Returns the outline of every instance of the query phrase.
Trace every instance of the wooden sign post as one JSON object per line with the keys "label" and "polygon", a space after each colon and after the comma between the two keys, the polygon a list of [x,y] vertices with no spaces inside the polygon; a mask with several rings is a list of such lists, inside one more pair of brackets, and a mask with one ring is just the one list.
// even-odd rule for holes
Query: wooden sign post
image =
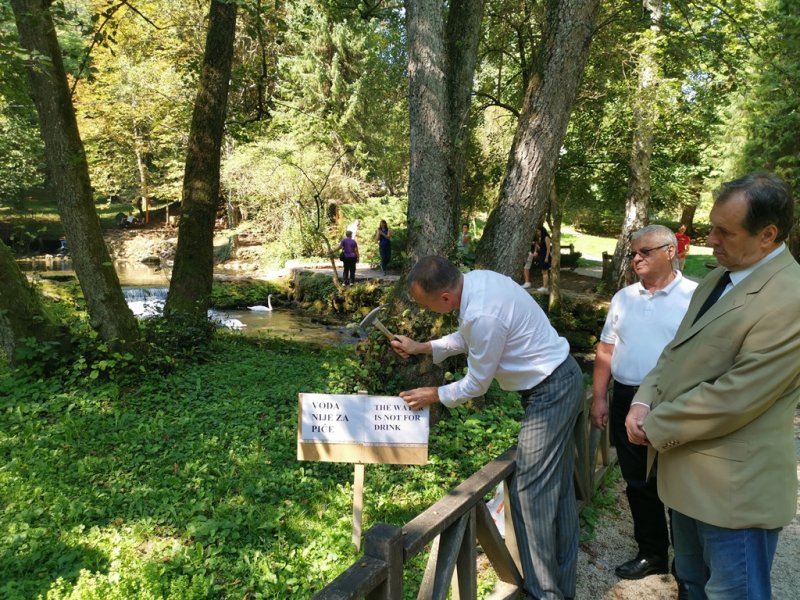
{"label": "wooden sign post", "polygon": [[429,408],[413,412],[401,397],[393,396],[306,394],[300,393],[299,397],[297,455],[298,460],[307,460],[354,463],[353,544],[360,550],[363,497],[364,464],[428,464]]}

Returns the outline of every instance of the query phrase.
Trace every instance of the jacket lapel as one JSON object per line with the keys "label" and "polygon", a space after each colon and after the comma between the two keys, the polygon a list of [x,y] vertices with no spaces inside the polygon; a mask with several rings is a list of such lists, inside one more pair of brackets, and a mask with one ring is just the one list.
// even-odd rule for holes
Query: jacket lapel
{"label": "jacket lapel", "polygon": [[693,298],[692,306],[681,324],[671,345],[676,346],[689,339],[709,324],[731,311],[744,305],[748,295],[758,293],[775,274],[790,264],[794,259],[787,248],[782,253],[757,269],[716,302],[704,315],[692,325],[692,321],[705,300],[710,294],[718,280],[723,276],[724,268],[719,268],[709,276],[709,284],[704,287],[702,297]]}

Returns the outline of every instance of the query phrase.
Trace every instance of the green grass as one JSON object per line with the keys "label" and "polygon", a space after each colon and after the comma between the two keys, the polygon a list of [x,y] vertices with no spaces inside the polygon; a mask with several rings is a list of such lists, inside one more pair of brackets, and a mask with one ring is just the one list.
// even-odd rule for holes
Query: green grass
{"label": "green grass", "polygon": [[[5,205],[0,204],[0,236],[4,237],[15,236],[16,240],[23,242],[36,237],[56,239],[64,233],[55,199],[43,192],[26,196],[18,202]],[[127,203],[103,203],[95,203],[95,208],[104,228],[111,228],[116,227],[116,214],[121,213],[131,213],[131,205]]]}
{"label": "green grass", "polygon": [[[599,259],[604,251],[613,255],[616,243],[616,238],[604,237],[589,235],[578,232],[568,227],[564,227],[562,231],[562,247],[571,243],[575,245],[575,250],[583,253],[583,257],[579,261],[579,266],[601,266]],[[712,248],[697,246],[691,246],[685,265],[683,274],[695,278],[703,278],[710,270],[705,265],[710,262],[716,262],[712,254]]]}
{"label": "green grass", "polygon": [[[308,598],[358,558],[350,540],[353,465],[296,461],[297,393],[329,391],[329,375],[343,365],[348,350],[321,350],[299,344],[247,340],[229,337],[215,343],[213,362],[186,366],[174,375],[145,374],[137,388],[123,391],[110,384],[72,390],[53,380],[19,381],[7,374],[0,377],[0,530],[0,597],[13,599],[244,598]],[[521,409],[516,396],[494,391],[486,409],[479,412],[458,409],[431,432],[430,464],[418,467],[372,465],[367,468],[364,531],[377,521],[402,525],[515,441]]]}
{"label": "green grass", "polygon": [[600,261],[603,251],[613,255],[616,244],[616,238],[595,236],[581,233],[567,226],[562,227],[561,242],[562,249],[570,244],[574,244],[575,250],[583,254],[583,260],[588,260],[592,262]]}

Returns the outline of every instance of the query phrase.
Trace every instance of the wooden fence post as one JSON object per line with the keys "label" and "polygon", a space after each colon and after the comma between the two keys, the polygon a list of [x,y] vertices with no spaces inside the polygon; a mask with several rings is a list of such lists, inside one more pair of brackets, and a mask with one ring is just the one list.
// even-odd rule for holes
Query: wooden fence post
{"label": "wooden fence post", "polygon": [[364,553],[365,557],[371,557],[385,562],[387,566],[386,576],[385,580],[366,596],[366,600],[401,600],[403,596],[403,570],[404,566],[402,536],[402,530],[397,527],[382,523],[377,523],[368,530],[365,536],[365,548]]}

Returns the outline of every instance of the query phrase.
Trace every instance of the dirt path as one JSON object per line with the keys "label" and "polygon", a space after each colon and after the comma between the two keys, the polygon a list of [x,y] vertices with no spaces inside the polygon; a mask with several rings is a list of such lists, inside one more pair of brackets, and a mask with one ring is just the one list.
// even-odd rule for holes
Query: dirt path
{"label": "dirt path", "polygon": [[[614,512],[610,511],[601,515],[594,541],[581,547],[579,556],[577,598],[584,600],[670,600],[677,597],[676,585],[671,575],[655,575],[636,581],[619,580],[614,574],[615,567],[636,555],[636,548],[633,538],[632,523],[624,491],[624,483],[621,479],[615,487],[618,503]],[[800,570],[797,565],[800,554],[800,516],[796,516],[791,524],[782,530],[772,572],[773,596],[775,600],[800,600]],[[798,477],[800,477],[800,408],[794,417],[798,462]]]}

